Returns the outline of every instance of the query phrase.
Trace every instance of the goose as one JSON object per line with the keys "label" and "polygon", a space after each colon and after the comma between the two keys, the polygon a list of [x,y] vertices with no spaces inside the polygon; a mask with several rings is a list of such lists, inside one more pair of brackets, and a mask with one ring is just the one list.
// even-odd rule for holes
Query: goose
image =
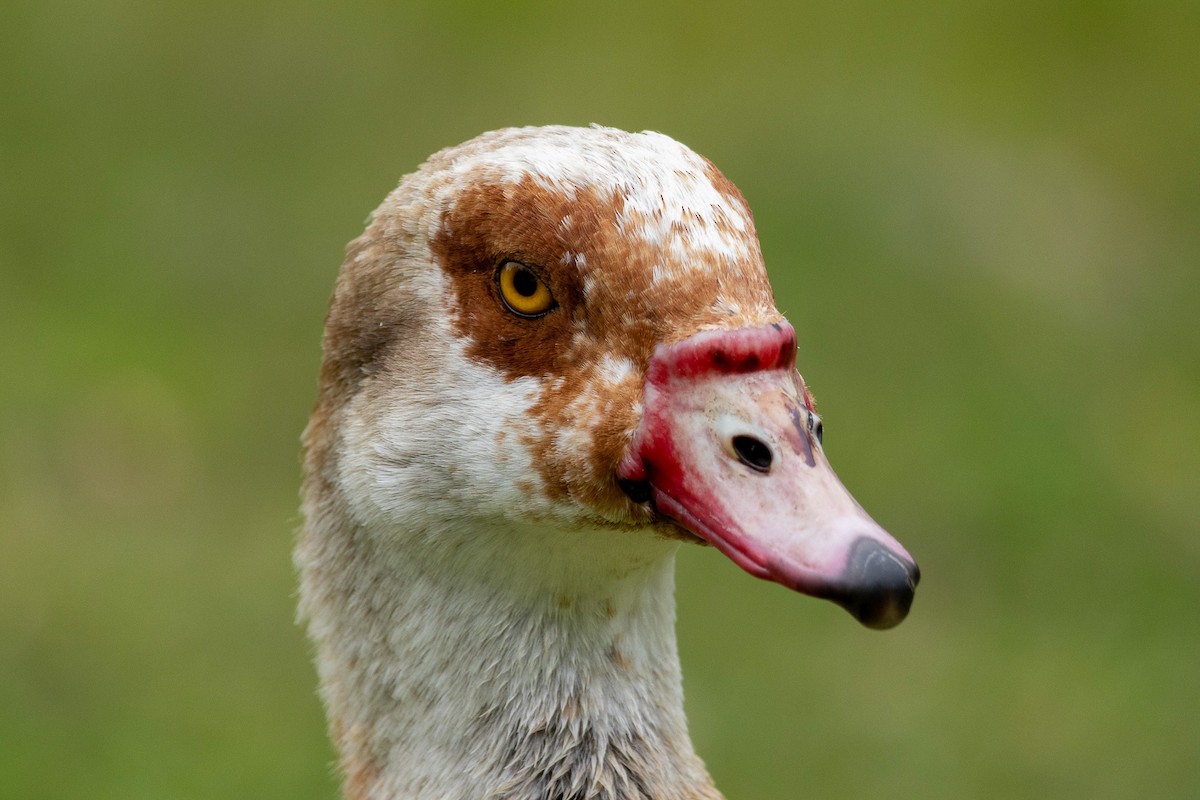
{"label": "goose", "polygon": [[688,737],[674,625],[674,559],[682,545],[711,545],[750,574],[841,605],[867,627],[890,628],[907,615],[920,574],[911,555],[861,508],[835,476],[822,449],[822,426],[812,395],[796,368],[797,334],[775,305],[750,210],[740,191],[709,161],[662,133],[552,126],[497,130],[437,153],[401,181],[347,247],[326,320],[317,402],[304,434],[303,525],[295,548],[301,614],[311,641],[345,797],[354,800],[710,800],[721,797]]}

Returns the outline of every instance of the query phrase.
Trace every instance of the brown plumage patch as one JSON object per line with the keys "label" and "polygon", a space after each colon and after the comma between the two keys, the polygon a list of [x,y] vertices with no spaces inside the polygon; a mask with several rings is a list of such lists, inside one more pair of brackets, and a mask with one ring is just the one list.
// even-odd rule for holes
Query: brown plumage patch
{"label": "brown plumage patch", "polygon": [[[639,232],[652,226],[654,211],[634,210],[620,191],[607,193],[580,186],[569,192],[552,189],[530,176],[513,183],[476,183],[465,189],[444,216],[431,250],[450,280],[454,329],[468,344],[467,355],[498,370],[508,381],[526,376],[541,379],[543,388],[533,410],[541,432],[528,442],[547,493],[554,498],[570,497],[614,517],[630,515],[630,504],[615,482],[615,471],[638,421],[644,371],[656,344],[673,342],[704,328],[762,324],[778,320],[748,208],[737,189],[712,166],[709,177],[732,206],[715,215],[721,232],[741,238],[747,258],[738,260],[725,251],[705,248],[702,233],[678,226],[669,232],[674,246],[652,245]],[[497,293],[496,270],[506,260],[521,261],[549,286],[558,307],[536,320],[519,317],[506,310]],[[573,448],[558,448],[556,438],[569,431],[585,431],[591,449],[582,456]],[[743,216],[743,230],[738,230],[729,214]]]}
{"label": "brown plumage patch", "polygon": [[717,191],[728,199],[731,204],[743,210],[749,220],[753,220],[752,213],[748,204],[740,190],[708,159],[700,156],[700,158],[704,165],[705,175]]}
{"label": "brown plumage patch", "polygon": [[608,655],[610,662],[619,670],[623,672],[627,672],[631,670],[632,666],[628,656],[615,644],[609,650]]}
{"label": "brown plumage patch", "polygon": [[347,728],[335,720],[332,725],[333,740],[342,754],[340,765],[344,776],[342,789],[345,800],[366,800],[375,795],[375,791],[382,774],[377,764],[367,755],[370,751],[370,737],[363,724],[355,724]]}

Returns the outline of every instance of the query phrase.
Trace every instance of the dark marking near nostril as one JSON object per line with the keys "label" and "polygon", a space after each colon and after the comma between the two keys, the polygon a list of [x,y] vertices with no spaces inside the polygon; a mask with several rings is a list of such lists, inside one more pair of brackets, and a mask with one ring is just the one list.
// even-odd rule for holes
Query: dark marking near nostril
{"label": "dark marking near nostril", "polygon": [[794,426],[797,432],[801,450],[801,454],[808,466],[815,467],[815,459],[809,437],[810,434],[806,424],[802,419],[798,408],[789,402],[788,405],[788,411]]}
{"label": "dark marking near nostril", "polygon": [[764,473],[769,471],[772,461],[772,455],[768,446],[761,441],[751,436],[739,435],[732,438],[732,446],[740,461],[755,470]]}

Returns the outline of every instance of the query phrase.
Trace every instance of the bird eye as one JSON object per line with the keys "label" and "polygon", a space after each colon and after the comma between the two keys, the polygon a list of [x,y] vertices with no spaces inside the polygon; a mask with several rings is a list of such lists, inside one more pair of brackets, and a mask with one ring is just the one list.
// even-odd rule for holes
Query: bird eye
{"label": "bird eye", "polygon": [[808,417],[808,421],[807,425],[809,432],[813,434],[819,443],[823,445],[823,424],[820,418],[814,413],[810,411]]}
{"label": "bird eye", "polygon": [[548,287],[530,268],[516,261],[504,261],[496,274],[501,298],[508,310],[519,316],[529,318],[539,317],[551,311],[555,306],[555,300]]}

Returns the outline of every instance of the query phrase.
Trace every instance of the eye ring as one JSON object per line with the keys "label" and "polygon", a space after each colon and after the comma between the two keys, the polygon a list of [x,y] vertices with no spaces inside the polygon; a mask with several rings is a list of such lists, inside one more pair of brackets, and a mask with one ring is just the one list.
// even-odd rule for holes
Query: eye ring
{"label": "eye ring", "polygon": [[530,319],[541,317],[553,310],[557,304],[548,286],[531,268],[520,262],[506,259],[497,269],[496,280],[500,297],[508,311],[519,317]]}

